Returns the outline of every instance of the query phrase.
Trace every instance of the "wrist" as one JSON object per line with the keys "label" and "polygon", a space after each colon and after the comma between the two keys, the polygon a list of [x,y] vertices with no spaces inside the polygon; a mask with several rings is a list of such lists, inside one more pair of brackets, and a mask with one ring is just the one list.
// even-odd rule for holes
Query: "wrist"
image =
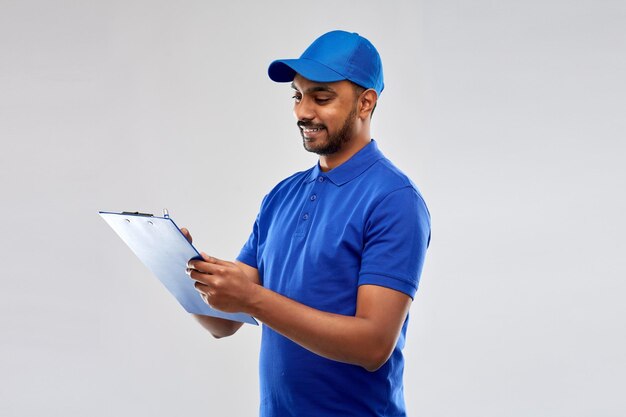
{"label": "wrist", "polygon": [[257,317],[261,309],[262,301],[264,298],[267,291],[264,287],[258,284],[251,284],[251,288],[246,305],[246,309],[245,313],[250,315],[254,317]]}

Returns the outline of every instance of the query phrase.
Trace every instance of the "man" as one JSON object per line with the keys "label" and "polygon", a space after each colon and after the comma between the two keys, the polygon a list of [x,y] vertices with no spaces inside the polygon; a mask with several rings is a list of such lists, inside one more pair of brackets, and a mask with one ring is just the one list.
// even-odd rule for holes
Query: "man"
{"label": "man", "polygon": [[[203,255],[204,260],[190,261],[188,271],[204,301],[222,311],[248,313],[263,322],[260,362],[261,416],[405,416],[402,349],[404,345],[409,307],[416,291],[430,234],[429,214],[419,192],[409,179],[385,158],[370,135],[371,116],[384,86],[381,59],[370,41],[354,33],[334,31],[321,36],[297,59],[273,61],[268,70],[271,80],[290,83],[294,91],[294,112],[305,149],[319,154],[319,163],[309,170],[297,173],[278,184],[264,199],[250,237],[234,263]],[[240,328],[241,323],[197,315],[199,322],[216,337],[230,336]]]}

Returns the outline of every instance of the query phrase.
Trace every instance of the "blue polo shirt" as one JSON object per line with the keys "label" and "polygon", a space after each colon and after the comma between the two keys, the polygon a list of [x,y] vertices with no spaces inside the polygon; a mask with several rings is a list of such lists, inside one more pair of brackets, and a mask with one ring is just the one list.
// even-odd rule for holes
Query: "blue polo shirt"
{"label": "blue polo shirt", "polygon": [[[346,162],[330,171],[322,172],[319,165],[283,180],[264,199],[250,237],[238,256],[238,260],[258,269],[263,286],[308,306],[324,311],[351,316],[355,315],[358,286],[366,284],[388,287],[414,298],[430,237],[430,220],[427,208],[416,186],[379,151],[376,142],[372,141]],[[260,359],[260,417],[314,416],[405,416],[402,378],[404,363],[402,352],[407,324],[405,320],[396,346],[389,360],[377,372],[369,372],[358,366],[329,360],[307,350],[263,325]]]}

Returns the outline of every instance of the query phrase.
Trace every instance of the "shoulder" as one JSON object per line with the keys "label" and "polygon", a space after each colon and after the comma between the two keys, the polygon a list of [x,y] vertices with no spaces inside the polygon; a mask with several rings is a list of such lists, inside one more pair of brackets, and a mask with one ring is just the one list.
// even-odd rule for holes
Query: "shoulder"
{"label": "shoulder", "polygon": [[360,188],[364,190],[369,190],[371,201],[367,214],[366,229],[370,229],[376,225],[388,225],[396,222],[405,231],[419,231],[425,236],[430,234],[431,220],[430,212],[420,191],[413,181],[387,158],[382,156],[364,174]]}
{"label": "shoulder", "polygon": [[366,172],[361,181],[362,185],[376,193],[381,201],[387,199],[390,195],[398,193],[402,194],[411,195],[425,205],[421,192],[412,180],[386,157],[382,157],[375,162]]}
{"label": "shoulder", "polygon": [[389,188],[394,189],[408,187],[417,188],[411,179],[387,158],[383,157],[377,161],[372,167],[372,174],[375,176]]}

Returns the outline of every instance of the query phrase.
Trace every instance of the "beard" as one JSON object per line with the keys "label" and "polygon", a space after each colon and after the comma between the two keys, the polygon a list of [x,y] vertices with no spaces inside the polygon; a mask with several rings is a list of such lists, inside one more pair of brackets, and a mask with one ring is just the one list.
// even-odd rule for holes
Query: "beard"
{"label": "beard", "polygon": [[314,125],[313,123],[300,121],[298,124],[303,141],[304,148],[309,152],[315,153],[319,155],[331,155],[341,150],[346,143],[350,142],[353,135],[353,128],[356,117],[357,110],[357,106],[355,105],[342,126],[336,133],[329,135],[327,141],[317,147],[309,143],[305,138],[302,128],[322,128],[327,130],[325,125]]}

